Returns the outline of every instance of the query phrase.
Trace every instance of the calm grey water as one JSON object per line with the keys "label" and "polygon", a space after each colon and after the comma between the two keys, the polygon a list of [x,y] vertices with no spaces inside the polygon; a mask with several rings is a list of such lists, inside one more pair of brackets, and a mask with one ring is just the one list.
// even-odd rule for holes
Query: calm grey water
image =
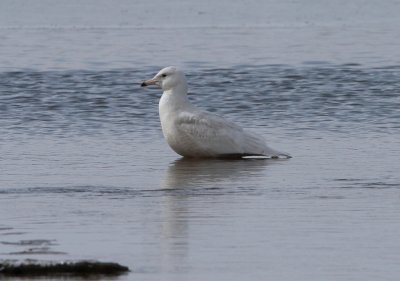
{"label": "calm grey water", "polygon": [[[0,2],[0,255],[0,259],[76,260],[93,259],[118,262],[130,267],[132,272],[115,280],[396,280],[400,275],[400,44],[398,12],[400,5],[396,0],[377,4],[373,1],[298,2],[294,1],[206,2],[154,1],[146,4],[133,1],[57,1],[19,1]],[[159,89],[140,89],[140,81],[152,77],[160,68],[170,64],[181,66],[186,70],[190,88],[190,99],[199,107],[222,115],[265,136],[272,147],[292,153],[291,160],[193,161],[182,159],[171,151],[163,139],[158,118]]]}

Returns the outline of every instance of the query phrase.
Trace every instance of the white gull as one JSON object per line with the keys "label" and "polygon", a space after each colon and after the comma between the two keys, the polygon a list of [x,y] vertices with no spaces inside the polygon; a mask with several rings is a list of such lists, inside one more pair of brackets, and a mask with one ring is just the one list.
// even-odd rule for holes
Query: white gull
{"label": "white gull", "polygon": [[182,71],[175,67],[170,66],[159,71],[152,79],[144,81],[141,86],[157,85],[162,88],[163,92],[162,96],[159,102],[159,112],[163,134],[171,148],[177,153],[185,157],[196,158],[239,158],[247,156],[260,156],[273,158],[277,158],[281,157],[290,158],[290,155],[274,150],[267,146],[263,137],[257,134],[243,129],[234,123],[214,114],[200,110],[192,105],[187,96],[187,92],[188,88],[185,75]]}

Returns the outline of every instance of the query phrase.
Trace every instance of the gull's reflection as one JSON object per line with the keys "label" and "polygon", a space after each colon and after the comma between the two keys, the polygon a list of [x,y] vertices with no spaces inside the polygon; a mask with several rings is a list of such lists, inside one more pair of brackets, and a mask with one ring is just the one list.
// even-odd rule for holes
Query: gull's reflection
{"label": "gull's reflection", "polygon": [[270,160],[264,159],[223,160],[216,159],[214,160],[202,160],[181,158],[173,162],[168,169],[162,186],[167,189],[178,189],[194,187],[200,187],[208,188],[215,187],[215,184],[227,182],[237,183],[238,180],[245,180],[253,176],[260,176],[260,172],[264,171],[266,166],[270,163]]}
{"label": "gull's reflection", "polygon": [[210,213],[210,209],[209,200],[204,200],[205,196],[221,195],[232,192],[232,190],[243,188],[247,184],[253,180],[259,182],[261,177],[265,177],[265,169],[268,164],[275,161],[270,161],[265,159],[231,160],[195,160],[182,158],[171,163],[167,170],[164,178],[161,183],[162,188],[166,191],[163,202],[161,240],[162,270],[169,272],[184,272],[189,270],[190,265],[188,262],[189,248],[188,241],[190,225],[195,227],[204,223],[205,219]]}

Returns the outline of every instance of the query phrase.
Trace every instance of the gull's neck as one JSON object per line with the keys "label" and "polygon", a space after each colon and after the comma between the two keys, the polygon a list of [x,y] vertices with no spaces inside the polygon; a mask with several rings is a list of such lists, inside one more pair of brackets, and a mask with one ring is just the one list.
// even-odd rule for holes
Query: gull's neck
{"label": "gull's neck", "polygon": [[187,95],[188,87],[186,81],[182,81],[184,82],[178,84],[174,87],[170,89],[163,92],[163,95],[169,95],[175,98],[183,98],[187,99]]}
{"label": "gull's neck", "polygon": [[182,83],[180,83],[173,88],[165,91],[163,93],[159,103],[159,107],[160,113],[181,110],[189,109],[193,107],[190,102],[187,96],[187,91],[188,89],[186,81]]}

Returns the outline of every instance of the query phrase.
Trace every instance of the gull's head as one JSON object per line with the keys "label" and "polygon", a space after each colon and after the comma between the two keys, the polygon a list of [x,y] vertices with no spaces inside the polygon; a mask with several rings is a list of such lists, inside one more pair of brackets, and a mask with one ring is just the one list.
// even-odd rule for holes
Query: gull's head
{"label": "gull's head", "polygon": [[142,82],[141,86],[143,87],[151,85],[156,85],[160,87],[163,91],[167,91],[181,85],[186,87],[186,80],[185,76],[183,72],[177,68],[172,66],[171,66],[164,68],[157,73],[152,79]]}

